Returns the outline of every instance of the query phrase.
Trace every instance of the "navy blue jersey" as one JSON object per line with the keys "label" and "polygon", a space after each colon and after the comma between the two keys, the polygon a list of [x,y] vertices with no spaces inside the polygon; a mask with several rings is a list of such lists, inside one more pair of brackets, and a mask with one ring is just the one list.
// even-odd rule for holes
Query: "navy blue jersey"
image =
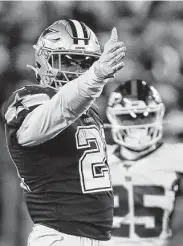
{"label": "navy blue jersey", "polygon": [[50,100],[55,94],[55,91],[50,88],[32,85],[33,86],[26,86],[15,92],[9,99],[4,108],[6,135],[9,151],[14,162],[17,168],[22,181],[22,187],[25,188],[25,198],[30,215],[34,223],[42,224],[64,233],[101,240],[106,240],[110,239],[110,233],[112,225],[113,207],[113,195],[111,185],[109,169],[106,158],[106,149],[102,121],[95,106],[90,107],[90,109],[55,137],[43,143],[36,146],[26,147],[19,144],[17,140],[17,132],[26,116],[46,100]]}

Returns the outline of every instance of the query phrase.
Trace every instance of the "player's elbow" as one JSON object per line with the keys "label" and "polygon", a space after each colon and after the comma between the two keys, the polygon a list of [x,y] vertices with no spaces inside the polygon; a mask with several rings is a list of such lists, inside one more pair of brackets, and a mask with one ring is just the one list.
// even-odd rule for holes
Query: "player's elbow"
{"label": "player's elbow", "polygon": [[26,147],[31,147],[36,146],[42,144],[50,139],[54,138],[62,129],[59,125],[55,125],[55,128],[54,126],[50,129],[51,128],[46,128],[42,127],[42,125],[38,127],[31,127],[31,125],[28,126],[25,124],[21,126],[21,127],[17,132],[16,137],[17,135],[17,141],[19,145]]}
{"label": "player's elbow", "polygon": [[27,147],[25,146],[32,146],[36,145],[36,139],[32,134],[28,134],[26,131],[22,132],[21,131],[17,131],[17,141],[19,145]]}

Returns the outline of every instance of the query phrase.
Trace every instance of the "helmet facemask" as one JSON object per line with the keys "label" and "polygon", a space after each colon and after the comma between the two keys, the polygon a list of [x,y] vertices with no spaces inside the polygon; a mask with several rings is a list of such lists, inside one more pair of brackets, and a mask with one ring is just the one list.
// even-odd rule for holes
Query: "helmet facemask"
{"label": "helmet facemask", "polygon": [[[137,151],[141,151],[145,150],[154,145],[161,140],[163,131],[162,126],[163,122],[163,118],[165,110],[164,105],[161,100],[160,96],[154,87],[147,85],[145,81],[135,80],[137,81],[128,81],[123,84],[116,89],[116,91],[111,94],[106,112],[107,117],[110,123],[108,126],[111,128],[113,140],[118,144],[132,150]],[[136,90],[132,93],[133,89],[134,83]]]}
{"label": "helmet facemask", "polygon": [[[42,59],[41,63],[43,63],[47,69],[46,69],[44,73],[41,74],[41,84],[53,87],[56,89],[60,88],[62,86],[68,82],[73,80],[77,78],[83,73],[90,68],[95,61],[100,57],[81,55],[83,54],[70,54],[63,52],[47,52],[47,58],[40,56],[39,59]],[[37,66],[39,67],[39,62],[37,62]]]}
{"label": "helmet facemask", "polygon": [[109,105],[106,112],[109,122],[110,120],[113,139],[116,143],[132,150],[137,151],[142,151],[147,149],[158,142],[162,137],[162,125],[164,113],[164,107],[163,103],[157,104],[147,105],[142,101],[138,101],[134,103],[137,106],[133,106],[133,102],[132,101],[128,106],[128,102],[124,108],[121,104],[117,104],[111,108]]}

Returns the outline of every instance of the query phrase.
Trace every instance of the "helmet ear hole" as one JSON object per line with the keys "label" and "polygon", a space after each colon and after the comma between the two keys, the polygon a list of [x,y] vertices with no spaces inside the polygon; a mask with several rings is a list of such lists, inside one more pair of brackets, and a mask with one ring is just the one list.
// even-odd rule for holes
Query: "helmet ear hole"
{"label": "helmet ear hole", "polygon": [[41,78],[39,74],[37,74],[36,77],[37,82],[40,83],[41,82]]}

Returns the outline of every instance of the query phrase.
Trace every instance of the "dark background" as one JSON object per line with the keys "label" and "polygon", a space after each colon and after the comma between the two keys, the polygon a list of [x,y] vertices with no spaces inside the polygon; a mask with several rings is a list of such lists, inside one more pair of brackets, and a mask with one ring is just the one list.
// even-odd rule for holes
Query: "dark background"
{"label": "dark background", "polygon": [[[164,137],[167,141],[180,142],[183,138],[183,23],[183,2],[135,1],[48,1],[35,1],[31,2],[27,1],[0,1],[0,107],[4,101],[14,90],[22,85],[36,83],[34,73],[26,67],[26,64],[34,65],[34,50],[32,47],[36,42],[39,36],[44,29],[58,19],[69,18],[80,20],[84,22],[96,33],[102,48],[104,44],[109,38],[111,29],[116,25],[119,35],[119,39],[124,42],[127,48],[125,60],[125,66],[117,75],[115,79],[110,81],[105,88],[102,95],[98,101],[103,119],[106,121],[105,110],[106,104],[109,94],[119,83],[128,79],[137,78],[145,80],[151,83],[159,90],[166,107],[166,112],[164,124]],[[0,150],[0,246],[25,246],[28,235],[32,225],[23,202],[21,190],[15,168],[7,153],[4,136],[3,123],[1,119],[0,126],[1,147]]]}

